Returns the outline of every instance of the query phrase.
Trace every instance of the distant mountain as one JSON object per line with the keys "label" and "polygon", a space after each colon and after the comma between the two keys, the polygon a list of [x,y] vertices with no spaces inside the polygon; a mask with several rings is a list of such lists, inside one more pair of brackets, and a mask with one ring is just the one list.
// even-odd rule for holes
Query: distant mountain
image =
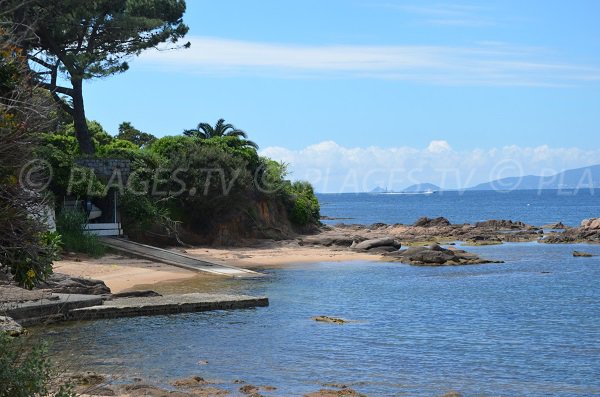
{"label": "distant mountain", "polygon": [[500,179],[477,185],[466,190],[523,190],[532,189],[536,190],[543,189],[579,189],[600,188],[600,165],[595,165],[586,167],[564,171],[555,175],[542,177],[530,175],[522,177],[511,177]]}
{"label": "distant mountain", "polygon": [[387,192],[387,189],[385,189],[379,186],[377,186],[377,187],[371,190],[370,193],[383,193]]}
{"label": "distant mountain", "polygon": [[407,193],[419,193],[431,191],[439,191],[442,189],[438,186],[430,183],[423,183],[419,184],[415,184],[408,187],[403,190],[402,192]]}

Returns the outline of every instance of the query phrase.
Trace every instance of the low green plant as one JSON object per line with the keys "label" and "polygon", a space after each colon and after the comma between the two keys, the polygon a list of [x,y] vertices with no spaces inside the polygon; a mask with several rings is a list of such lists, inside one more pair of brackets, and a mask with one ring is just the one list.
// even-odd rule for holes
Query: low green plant
{"label": "low green plant", "polygon": [[60,233],[62,246],[64,250],[78,252],[87,254],[93,257],[100,257],[106,253],[106,247],[101,244],[97,236],[85,232],[85,226],[87,223],[87,217],[85,213],[81,211],[63,209],[57,218],[56,224],[58,233]]}
{"label": "low green plant", "polygon": [[22,397],[39,396],[62,397],[76,397],[69,384],[56,384],[57,374],[49,359],[47,348],[45,344],[36,342],[30,345],[31,340],[23,337],[15,338],[10,337],[4,333],[0,333],[0,397]]}

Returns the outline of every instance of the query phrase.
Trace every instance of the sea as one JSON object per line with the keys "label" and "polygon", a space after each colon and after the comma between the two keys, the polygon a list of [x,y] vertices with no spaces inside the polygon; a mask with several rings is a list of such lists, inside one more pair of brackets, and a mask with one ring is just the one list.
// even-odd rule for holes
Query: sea
{"label": "sea", "polygon": [[[213,281],[210,285],[192,281],[170,285],[169,292],[211,291],[265,295],[271,300],[268,308],[105,320],[56,325],[39,330],[50,342],[53,355],[65,363],[114,375],[117,382],[139,377],[168,387],[173,379],[198,375],[236,393],[239,379],[251,384],[276,386],[277,390],[259,392],[266,396],[302,396],[333,384],[345,385],[367,396],[441,396],[453,389],[465,396],[600,396],[600,257],[581,258],[571,256],[574,249],[600,255],[600,246],[581,244],[551,245],[533,242],[464,248],[502,263],[451,267],[416,267],[402,264],[362,261],[299,264],[283,269],[265,269],[267,277]],[[365,224],[378,223],[411,223],[422,216],[444,216],[454,224],[491,219],[514,219],[537,225],[558,222],[576,226],[583,219],[600,215],[600,200],[590,191],[570,195],[556,192],[517,191],[513,192],[447,192],[422,195],[356,194],[319,195],[323,214],[337,222]],[[350,321],[343,325],[314,322],[311,317],[320,315],[340,317]]]}
{"label": "sea", "polygon": [[412,224],[421,216],[434,217],[446,217],[452,224],[473,223],[493,219],[503,219],[520,221],[537,226],[560,222],[569,226],[578,226],[583,219],[600,216],[600,190],[596,189],[562,190],[467,191],[440,191],[423,194],[388,193],[382,194],[362,193],[318,194],[322,214],[328,218],[324,222],[329,224],[342,223],[352,223],[363,224],[384,223],[393,224],[397,223]]}

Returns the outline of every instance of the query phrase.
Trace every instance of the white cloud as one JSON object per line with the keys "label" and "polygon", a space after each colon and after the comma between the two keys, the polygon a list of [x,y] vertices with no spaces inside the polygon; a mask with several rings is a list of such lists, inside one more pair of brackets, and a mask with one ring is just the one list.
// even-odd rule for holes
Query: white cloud
{"label": "white cloud", "polygon": [[446,151],[451,151],[451,148],[448,142],[443,140],[433,140],[435,141],[431,141],[427,149],[429,152],[434,153],[442,153]]}
{"label": "white cloud", "polygon": [[262,150],[261,154],[276,160],[288,163],[294,180],[310,180],[319,192],[345,192],[368,191],[377,186],[395,190],[399,190],[412,184],[430,182],[447,189],[463,188],[505,177],[529,175],[552,175],[564,170],[600,163],[600,149],[586,150],[575,148],[553,148],[546,145],[535,147],[521,147],[516,145],[487,149],[475,149],[468,151],[455,151],[447,141],[431,141],[427,147],[422,149],[409,147],[358,147],[350,148],[342,146],[333,141],[326,141],[298,150],[292,150],[280,147],[269,147]]}
{"label": "white cloud", "polygon": [[446,85],[564,86],[600,80],[600,68],[572,64],[549,59],[547,51],[539,48],[514,47],[505,44],[488,42],[469,47],[410,45],[384,46],[350,45],[302,45],[255,42],[220,38],[195,36],[189,38],[192,45],[190,49],[177,51],[146,51],[139,58],[144,65],[161,67],[173,72],[199,73],[209,75],[243,75],[285,78],[365,78],[399,80]]}

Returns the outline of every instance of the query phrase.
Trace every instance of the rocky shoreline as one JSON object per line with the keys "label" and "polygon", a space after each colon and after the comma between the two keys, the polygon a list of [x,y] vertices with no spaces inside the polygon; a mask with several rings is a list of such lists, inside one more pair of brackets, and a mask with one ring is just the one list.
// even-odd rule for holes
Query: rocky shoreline
{"label": "rocky shoreline", "polygon": [[449,243],[460,241],[467,245],[490,245],[508,242],[578,243],[600,243],[600,218],[584,219],[579,227],[568,227],[560,223],[541,226],[530,225],[520,221],[504,220],[491,220],[469,224],[451,224],[445,217],[433,218],[422,217],[412,225],[376,223],[368,226],[355,224],[340,224],[332,226],[323,226],[318,234],[300,237],[299,242],[303,245],[317,245],[348,248],[360,250],[364,248],[361,244],[366,240],[387,239],[400,242],[404,245],[420,245]]}
{"label": "rocky shoreline", "polygon": [[[93,372],[65,375],[61,381],[73,384],[76,393],[81,396],[132,397],[218,397],[230,395],[257,397],[288,395],[278,387],[270,385],[254,385],[241,380],[226,381],[206,379],[197,375],[172,381],[168,387],[147,382],[137,378],[131,381],[113,385],[109,378]],[[366,395],[359,392],[348,385],[340,383],[326,383],[317,386],[315,391],[305,393],[303,397],[366,397]],[[439,397],[461,397],[461,393],[454,391],[448,391]]]}

